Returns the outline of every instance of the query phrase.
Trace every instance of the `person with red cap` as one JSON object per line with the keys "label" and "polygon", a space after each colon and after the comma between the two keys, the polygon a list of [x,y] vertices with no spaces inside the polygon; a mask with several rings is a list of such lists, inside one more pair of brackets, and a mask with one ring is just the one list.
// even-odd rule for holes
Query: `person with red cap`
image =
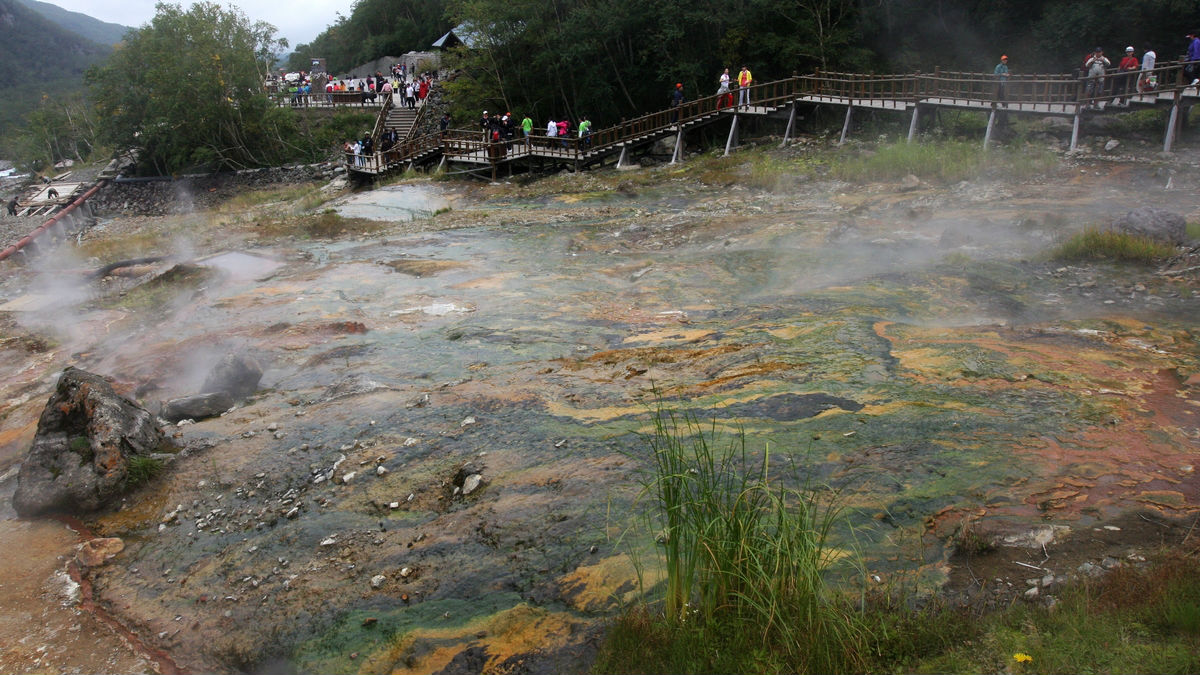
{"label": "person with red cap", "polygon": [[677,83],[671,97],[671,107],[672,109],[671,122],[674,123],[678,122],[679,118],[679,109],[684,102],[683,86],[682,83]]}
{"label": "person with red cap", "polygon": [[997,88],[996,99],[997,103],[1004,103],[1006,106],[1006,85],[1009,77],[1008,56],[1003,54],[1000,58],[1000,63],[994,68],[994,74],[997,79]]}

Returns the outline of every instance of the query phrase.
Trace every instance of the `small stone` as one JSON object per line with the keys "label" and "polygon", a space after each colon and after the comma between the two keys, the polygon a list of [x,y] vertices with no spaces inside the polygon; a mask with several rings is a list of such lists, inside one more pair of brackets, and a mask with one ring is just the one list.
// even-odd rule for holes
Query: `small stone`
{"label": "small stone", "polygon": [[1116,149],[1120,144],[1119,140],[1113,139],[1105,143],[1104,149],[1105,151],[1110,152]]}
{"label": "small stone", "polygon": [[1040,590],[1037,586],[1033,586],[1024,592],[1024,597],[1031,599],[1039,596]]}
{"label": "small stone", "polygon": [[413,437],[409,437],[404,441],[403,446],[405,447],[409,447],[417,445],[419,443],[418,439]]}
{"label": "small stone", "polygon": [[300,508],[293,506],[290,510],[286,512],[285,517],[289,519],[295,519],[299,514]]}
{"label": "small stone", "polygon": [[382,476],[386,475],[390,471],[385,467],[381,465],[376,467],[376,473],[378,476]]}
{"label": "small stone", "polygon": [[408,578],[412,573],[412,569],[408,567],[403,567],[399,573],[402,578]]}
{"label": "small stone", "polygon": [[380,575],[376,575],[371,578],[370,583],[372,589],[378,589],[382,587],[386,582],[386,577],[381,574]]}
{"label": "small stone", "polygon": [[342,484],[349,483],[357,474],[357,472],[348,472],[342,476]]}
{"label": "small stone", "polygon": [[273,422],[267,426],[267,431],[273,432],[278,430],[279,429],[279,425],[277,423]]}
{"label": "small stone", "polygon": [[460,422],[460,427],[466,427],[470,425],[476,424],[476,419],[472,416],[468,416]]}
{"label": "small stone", "polygon": [[363,627],[369,627],[373,626],[378,622],[377,618],[373,617],[368,617],[363,619],[362,624]]}
{"label": "small stone", "polygon": [[472,474],[465,479],[462,488],[462,494],[465,496],[470,494],[476,490],[481,484],[484,478],[479,474]]}
{"label": "small stone", "polygon": [[320,546],[324,547],[328,547],[336,544],[336,539],[332,536],[330,536],[320,542]]}
{"label": "small stone", "polygon": [[411,494],[407,497],[406,501],[411,502],[415,499],[415,493],[409,493]]}
{"label": "small stone", "polygon": [[77,548],[75,559],[82,567],[95,567],[103,565],[122,551],[126,547],[121,539],[113,537],[111,538],[100,538],[92,539],[81,544]]}
{"label": "small stone", "polygon": [[1121,561],[1117,559],[1110,556],[1106,556],[1101,562],[1101,565],[1106,569],[1112,569],[1119,566],[1121,563]]}
{"label": "small stone", "polygon": [[400,506],[400,502],[390,502],[389,504],[389,508],[393,510],[397,510]]}
{"label": "small stone", "polygon": [[1044,576],[1040,581],[1042,587],[1046,587],[1052,585],[1055,581],[1055,577],[1053,574],[1049,574]]}

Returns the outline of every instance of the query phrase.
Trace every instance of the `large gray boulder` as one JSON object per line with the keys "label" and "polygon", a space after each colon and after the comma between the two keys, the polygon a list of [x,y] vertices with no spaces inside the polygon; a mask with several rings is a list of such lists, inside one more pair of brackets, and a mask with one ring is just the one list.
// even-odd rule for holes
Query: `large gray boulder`
{"label": "large gray boulder", "polygon": [[77,514],[98,510],[128,487],[130,460],[135,457],[147,457],[165,448],[167,442],[151,413],[121,396],[100,376],[68,366],[61,375],[57,386],[41,415],[31,448],[19,471],[13,505],[19,515],[28,517],[55,512]]}
{"label": "large gray boulder", "polygon": [[1116,220],[1113,224],[1113,229],[1124,233],[1152,238],[1156,240],[1174,245],[1182,245],[1186,239],[1186,221],[1183,216],[1163,209],[1152,207],[1142,207],[1129,212],[1124,216]]}
{"label": "large gray boulder", "polygon": [[173,423],[186,419],[196,420],[218,416],[231,408],[234,404],[233,398],[227,392],[214,392],[178,398],[169,400],[164,403],[159,415],[163,419]]}
{"label": "large gray boulder", "polygon": [[243,399],[255,393],[262,375],[262,368],[253,357],[241,355],[227,354],[218,363],[210,373],[203,386],[201,393],[226,393],[235,399]]}

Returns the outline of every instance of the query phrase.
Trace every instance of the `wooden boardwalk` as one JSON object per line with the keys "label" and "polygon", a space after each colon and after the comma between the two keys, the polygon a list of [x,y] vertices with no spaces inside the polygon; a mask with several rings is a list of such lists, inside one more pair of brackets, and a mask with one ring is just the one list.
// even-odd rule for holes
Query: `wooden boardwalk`
{"label": "wooden boardwalk", "polygon": [[[534,136],[497,142],[487,141],[483,132],[457,130],[408,139],[386,152],[346,157],[346,169],[361,174],[375,175],[436,163],[457,163],[468,169],[489,169],[494,178],[499,167],[520,162],[570,166],[577,170],[615,159],[618,167],[629,161],[633,150],[674,136],[673,162],[682,158],[683,139],[690,130],[728,120],[729,126],[726,154],[737,145],[739,119],[743,116],[774,116],[788,119],[783,144],[791,138],[799,106],[833,105],[847,108],[840,141],[845,142],[854,109],[893,111],[911,115],[908,139],[913,141],[922,113],[939,108],[976,111],[989,114],[983,145],[989,144],[997,116],[1003,113],[1073,118],[1071,150],[1077,145],[1081,120],[1084,116],[1156,108],[1170,112],[1163,149],[1170,152],[1182,119],[1181,109],[1200,101],[1200,91],[1185,82],[1182,63],[1167,63],[1147,73],[1136,71],[1131,75],[1111,73],[1104,77],[1078,78],[1062,75],[1011,75],[1000,97],[999,80],[991,74],[940,72],[904,75],[882,75],[847,73],[820,73],[753,85],[749,90],[750,105],[738,108],[721,107],[718,95],[706,97],[594,131],[584,138]],[[1158,84],[1153,91],[1137,92],[1138,77],[1153,75]]]}

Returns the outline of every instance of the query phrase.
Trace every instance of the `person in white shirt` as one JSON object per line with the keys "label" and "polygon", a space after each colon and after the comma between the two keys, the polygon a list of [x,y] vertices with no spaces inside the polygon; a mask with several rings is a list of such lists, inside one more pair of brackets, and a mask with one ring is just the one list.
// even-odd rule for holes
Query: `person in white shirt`
{"label": "person in white shirt", "polygon": [[1141,71],[1137,84],[1137,91],[1141,93],[1156,90],[1157,80],[1156,75],[1152,72],[1156,65],[1156,54],[1152,49],[1147,49],[1143,55]]}

